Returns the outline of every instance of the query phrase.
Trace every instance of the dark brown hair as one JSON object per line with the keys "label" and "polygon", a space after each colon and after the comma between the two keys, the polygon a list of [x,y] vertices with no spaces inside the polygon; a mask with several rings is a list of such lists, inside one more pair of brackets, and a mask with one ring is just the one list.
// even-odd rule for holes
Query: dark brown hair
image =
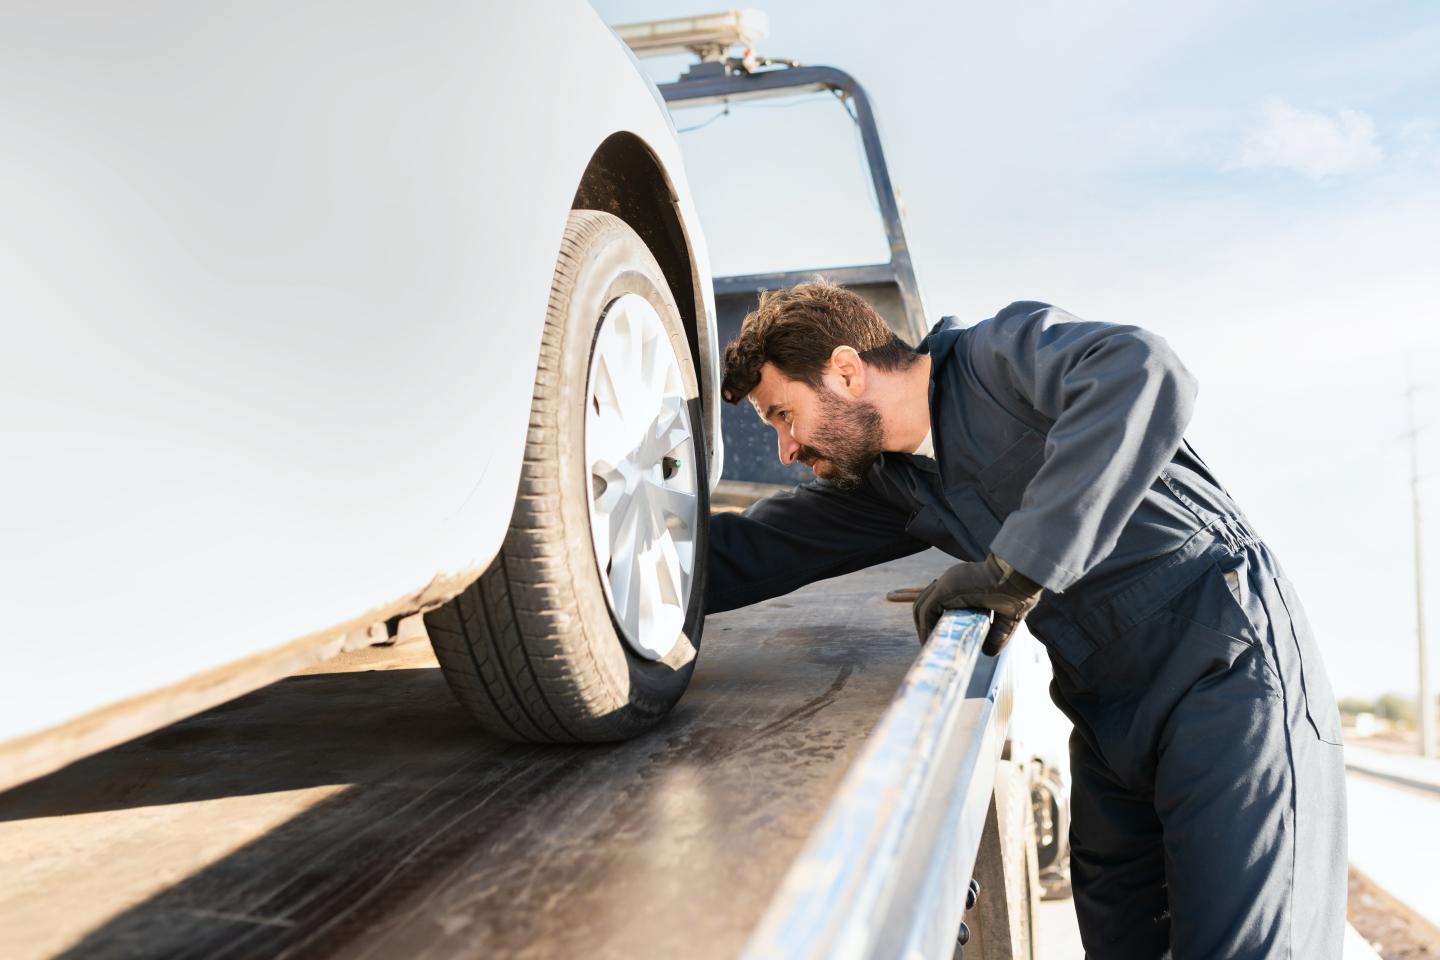
{"label": "dark brown hair", "polygon": [[732,405],[744,399],[758,384],[764,362],[772,363],[786,376],[818,389],[822,384],[822,375],[835,348],[846,344],[855,349],[866,363],[885,370],[904,369],[916,361],[913,348],[893,333],[877,312],[861,296],[823,280],[798,284],[788,289],[761,293],[757,309],[745,317],[739,335],[725,347],[722,397]]}

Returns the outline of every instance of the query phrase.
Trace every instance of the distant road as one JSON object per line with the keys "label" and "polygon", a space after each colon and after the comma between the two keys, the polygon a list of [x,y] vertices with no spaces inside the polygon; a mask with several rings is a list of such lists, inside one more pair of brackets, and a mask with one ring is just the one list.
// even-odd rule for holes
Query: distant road
{"label": "distant road", "polygon": [[1440,761],[1347,745],[1346,755],[1349,808],[1349,860],[1385,890],[1433,924],[1440,927],[1440,885],[1433,853],[1440,849]]}

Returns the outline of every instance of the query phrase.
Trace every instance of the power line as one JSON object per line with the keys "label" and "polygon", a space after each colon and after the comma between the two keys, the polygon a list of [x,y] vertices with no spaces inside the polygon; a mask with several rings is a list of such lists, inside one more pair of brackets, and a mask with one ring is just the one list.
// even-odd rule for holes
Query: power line
{"label": "power line", "polygon": [[676,133],[681,134],[703,129],[720,118],[730,113],[730,108],[727,104],[723,109],[704,121],[694,125],[678,129]]}

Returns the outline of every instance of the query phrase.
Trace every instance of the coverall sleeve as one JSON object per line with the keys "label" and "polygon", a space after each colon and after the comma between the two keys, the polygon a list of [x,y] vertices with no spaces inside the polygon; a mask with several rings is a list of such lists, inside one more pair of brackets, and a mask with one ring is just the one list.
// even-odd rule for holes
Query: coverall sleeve
{"label": "coverall sleeve", "polygon": [[855,491],[843,492],[823,483],[811,483],[760,500],[741,513],[723,513],[712,516],[710,524],[706,613],[717,613],[782,595],[815,581],[837,576],[924,550],[930,546],[904,531],[909,518],[905,509],[881,497],[867,482]]}
{"label": "coverall sleeve", "polygon": [[990,393],[1018,398],[1054,421],[1047,435],[1044,462],[1025,489],[1020,507],[1007,516],[991,545],[992,552],[1049,589],[1061,592],[1109,554],[1146,492],[1175,453],[1192,413],[1198,385],[1162,337],[1135,326],[1082,321],[1062,311],[1040,303],[1016,303],[971,329],[971,358],[974,374]]}

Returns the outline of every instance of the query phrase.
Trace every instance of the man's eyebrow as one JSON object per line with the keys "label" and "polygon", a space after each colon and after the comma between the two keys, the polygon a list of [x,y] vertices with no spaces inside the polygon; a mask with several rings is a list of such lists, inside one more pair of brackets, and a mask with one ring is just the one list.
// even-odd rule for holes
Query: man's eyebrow
{"label": "man's eyebrow", "polygon": [[783,403],[775,403],[770,405],[766,408],[763,419],[767,420],[771,419],[775,412]]}

